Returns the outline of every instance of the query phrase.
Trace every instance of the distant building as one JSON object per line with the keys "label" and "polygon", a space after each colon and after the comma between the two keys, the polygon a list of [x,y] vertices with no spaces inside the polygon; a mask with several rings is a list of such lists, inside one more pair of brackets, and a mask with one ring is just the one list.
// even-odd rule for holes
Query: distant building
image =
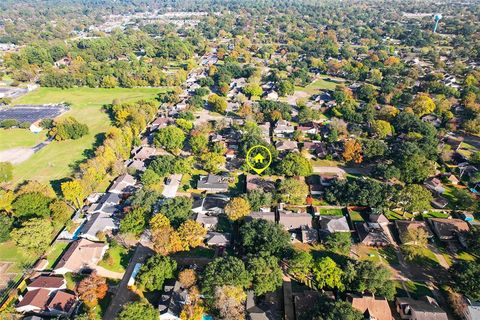
{"label": "distant building", "polygon": [[346,232],[350,233],[351,231],[347,220],[345,216],[321,215],[319,217],[319,225],[320,233],[323,235],[327,235],[338,232]]}
{"label": "distant building", "polygon": [[390,240],[386,234],[381,226],[377,223],[355,222],[355,228],[359,237],[361,243],[368,246],[387,246],[391,244]]}
{"label": "distant building", "polygon": [[357,310],[365,316],[365,319],[384,320],[393,320],[392,313],[387,300],[385,298],[373,297],[375,296],[359,295],[349,294],[347,297],[347,301],[351,303],[352,307]]}

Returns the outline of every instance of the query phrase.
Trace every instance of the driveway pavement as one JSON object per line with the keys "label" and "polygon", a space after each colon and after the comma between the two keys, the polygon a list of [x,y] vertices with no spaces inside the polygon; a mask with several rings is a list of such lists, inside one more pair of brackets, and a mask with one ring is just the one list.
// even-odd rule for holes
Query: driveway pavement
{"label": "driveway pavement", "polygon": [[170,184],[164,186],[164,188],[162,194],[165,198],[174,198],[178,189],[180,185],[183,174],[173,174],[168,178],[171,180]]}
{"label": "driveway pavement", "polygon": [[351,174],[367,175],[371,172],[369,168],[361,168],[347,167],[325,166],[315,166],[313,167],[313,171],[314,173],[327,174],[331,174],[344,175],[348,173]]}

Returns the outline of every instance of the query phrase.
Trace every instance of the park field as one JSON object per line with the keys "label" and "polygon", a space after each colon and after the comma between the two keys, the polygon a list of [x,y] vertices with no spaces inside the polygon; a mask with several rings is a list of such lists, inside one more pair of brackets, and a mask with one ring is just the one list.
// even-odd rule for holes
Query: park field
{"label": "park field", "polygon": [[0,151],[18,147],[32,147],[40,143],[45,140],[47,135],[46,131],[43,131],[38,134],[36,134],[27,129],[22,129],[17,128],[13,129],[0,129]]}
{"label": "park field", "polygon": [[[62,179],[70,175],[73,171],[74,164],[80,162],[86,158],[87,151],[92,149],[96,143],[109,128],[112,124],[107,114],[103,111],[102,106],[111,103],[115,98],[121,102],[129,102],[144,99],[152,99],[159,93],[168,89],[150,88],[116,88],[112,89],[86,88],[60,89],[54,88],[41,88],[14,101],[14,104],[38,104],[67,102],[71,104],[71,109],[60,117],[72,116],[80,122],[89,125],[89,134],[77,140],[54,141],[42,149],[27,160],[15,166],[13,182],[17,184],[27,180],[36,180],[47,183]],[[35,144],[28,130],[24,130],[20,135],[10,138],[17,142],[8,142],[16,146],[31,146]],[[0,131],[0,141],[4,140],[6,131]]]}

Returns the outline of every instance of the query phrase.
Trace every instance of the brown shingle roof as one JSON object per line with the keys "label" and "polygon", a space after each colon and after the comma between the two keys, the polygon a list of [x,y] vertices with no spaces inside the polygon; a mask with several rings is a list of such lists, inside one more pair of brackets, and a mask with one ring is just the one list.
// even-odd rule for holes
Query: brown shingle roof
{"label": "brown shingle roof", "polygon": [[458,219],[433,218],[429,219],[436,230],[438,237],[450,237],[458,233],[467,232],[469,231],[469,227],[468,223],[462,220]]}
{"label": "brown shingle roof", "polygon": [[75,305],[76,301],[75,295],[65,292],[61,291],[57,291],[53,296],[51,300],[48,304],[47,308],[51,310],[53,309],[67,313],[69,313],[72,307]]}
{"label": "brown shingle roof", "polygon": [[57,289],[61,288],[64,284],[64,279],[63,277],[53,276],[40,276],[36,278],[27,286],[30,288],[42,288]]}
{"label": "brown shingle roof", "polygon": [[55,267],[55,270],[62,268],[66,268],[75,272],[81,270],[85,265],[89,265],[96,262],[101,259],[103,251],[106,245],[102,243],[93,242],[86,239],[82,239],[74,242],[67,250],[63,255],[60,260]]}
{"label": "brown shingle roof", "polygon": [[44,289],[36,289],[38,290],[29,291],[25,294],[22,300],[17,304],[16,308],[27,306],[33,306],[42,309],[45,307],[49,298],[49,292],[51,291]]}
{"label": "brown shingle roof", "polygon": [[357,309],[363,314],[368,314],[372,318],[379,320],[393,320],[391,310],[389,306],[388,301],[384,298],[376,298],[372,296],[349,295],[348,299],[351,303],[353,308]]}

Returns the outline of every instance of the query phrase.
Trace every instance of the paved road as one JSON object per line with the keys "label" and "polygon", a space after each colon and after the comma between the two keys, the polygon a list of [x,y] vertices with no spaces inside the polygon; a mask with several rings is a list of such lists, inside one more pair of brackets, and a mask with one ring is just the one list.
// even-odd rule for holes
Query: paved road
{"label": "paved road", "polygon": [[134,268],[137,263],[144,263],[148,256],[154,254],[152,250],[139,244],[136,248],[135,252],[131,260],[123,277],[116,290],[116,293],[107,309],[103,319],[108,320],[114,319],[124,305],[130,301],[134,301],[136,294],[128,288],[128,281],[130,277],[133,272]]}
{"label": "paved road", "polygon": [[168,177],[172,180],[171,181],[169,185],[165,185],[162,194],[165,198],[174,198],[180,185],[183,174],[173,174]]}

